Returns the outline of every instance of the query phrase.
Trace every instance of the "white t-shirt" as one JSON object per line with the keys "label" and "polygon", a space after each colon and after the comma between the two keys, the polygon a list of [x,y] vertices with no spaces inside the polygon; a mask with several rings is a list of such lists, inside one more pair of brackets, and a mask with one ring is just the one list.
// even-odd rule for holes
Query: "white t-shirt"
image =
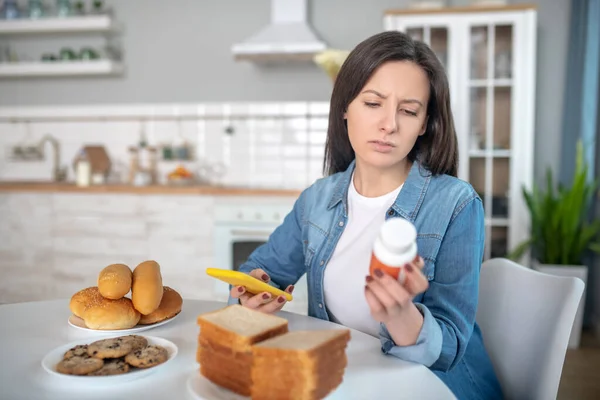
{"label": "white t-shirt", "polygon": [[381,226],[385,220],[387,210],[392,206],[400,191],[402,186],[387,194],[373,198],[364,197],[357,192],[352,177],[348,192],[348,221],[329,262],[325,269],[324,276],[324,287],[325,303],[331,319],[335,322],[371,335],[379,337],[379,323],[372,318],[369,306],[364,295],[365,278],[369,273],[369,268],[373,245]]}

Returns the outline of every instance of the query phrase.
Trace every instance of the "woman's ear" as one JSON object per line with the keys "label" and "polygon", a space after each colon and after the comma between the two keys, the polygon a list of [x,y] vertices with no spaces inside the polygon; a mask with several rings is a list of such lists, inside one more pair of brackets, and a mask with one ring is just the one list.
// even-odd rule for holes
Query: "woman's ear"
{"label": "woman's ear", "polygon": [[428,115],[425,119],[421,129],[421,133],[420,131],[419,136],[421,136],[426,132],[427,128],[427,126],[429,117]]}

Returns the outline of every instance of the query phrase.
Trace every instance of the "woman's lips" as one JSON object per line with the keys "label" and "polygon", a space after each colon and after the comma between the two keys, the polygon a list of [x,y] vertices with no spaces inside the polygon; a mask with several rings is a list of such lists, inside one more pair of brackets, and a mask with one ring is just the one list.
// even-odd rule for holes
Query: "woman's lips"
{"label": "woman's lips", "polygon": [[374,150],[381,153],[388,153],[392,151],[395,146],[394,143],[376,140],[374,141],[370,141],[369,143]]}

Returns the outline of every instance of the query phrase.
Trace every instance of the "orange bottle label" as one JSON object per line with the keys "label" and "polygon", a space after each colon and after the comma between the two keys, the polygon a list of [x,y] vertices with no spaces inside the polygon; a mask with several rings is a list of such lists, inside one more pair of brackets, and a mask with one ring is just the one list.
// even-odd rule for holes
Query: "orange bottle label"
{"label": "orange bottle label", "polygon": [[388,266],[384,264],[373,254],[372,255],[370,265],[370,275],[374,276],[375,269],[379,269],[383,272],[391,276],[397,280],[399,276],[400,268]]}

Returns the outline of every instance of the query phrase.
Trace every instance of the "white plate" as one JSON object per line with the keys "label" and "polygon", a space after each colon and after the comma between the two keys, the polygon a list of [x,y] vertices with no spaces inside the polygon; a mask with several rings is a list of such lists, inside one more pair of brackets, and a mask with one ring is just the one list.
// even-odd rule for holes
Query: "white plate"
{"label": "white plate", "polygon": [[41,363],[44,370],[54,377],[59,378],[68,383],[82,383],[86,385],[104,385],[120,383],[141,378],[165,369],[165,368],[176,356],[178,352],[178,347],[172,342],[162,338],[151,336],[143,336],[148,340],[148,344],[158,345],[164,347],[168,353],[168,361],[151,368],[130,370],[128,373],[116,375],[104,376],[80,376],[63,374],[56,371],[56,366],[63,358],[65,352],[77,345],[86,344],[90,344],[95,341],[89,338],[76,341],[56,348],[50,352],[43,358]]}
{"label": "white plate", "polygon": [[139,325],[139,324],[134,327],[129,329],[107,330],[101,330],[91,329],[87,327],[82,319],[74,315],[71,315],[68,320],[68,324],[73,327],[79,329],[89,332],[94,332],[102,334],[118,334],[120,335],[131,334],[155,328],[168,323],[172,321],[178,317],[180,313],[166,320],[157,323],[146,325]]}
{"label": "white plate", "polygon": [[198,367],[187,381],[187,387],[189,392],[193,395],[195,399],[206,400],[247,400],[251,398],[240,395],[220,386],[215,384],[203,376],[201,374]]}

